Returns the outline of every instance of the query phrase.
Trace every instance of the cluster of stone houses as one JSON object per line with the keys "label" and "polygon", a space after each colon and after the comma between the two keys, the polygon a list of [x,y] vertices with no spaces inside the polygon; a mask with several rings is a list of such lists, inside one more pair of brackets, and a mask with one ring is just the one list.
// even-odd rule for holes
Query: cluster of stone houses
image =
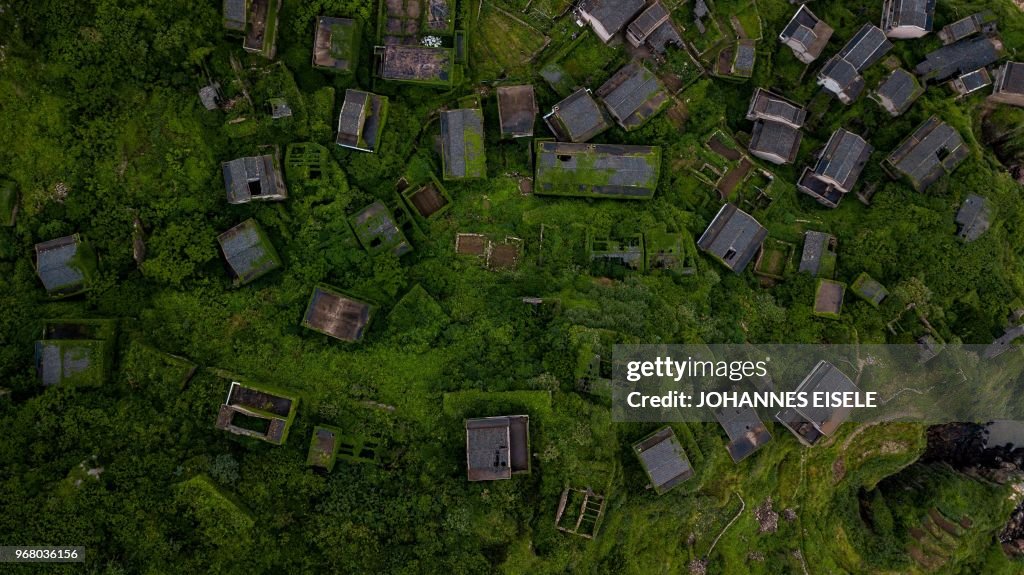
{"label": "cluster of stone houses", "polygon": [[[588,143],[616,123],[626,131],[638,128],[663,109],[671,97],[660,80],[638,60],[623,66],[595,91],[580,87],[542,117],[556,138],[535,140],[535,193],[545,195],[646,200],[655,194],[661,167],[660,148],[652,146]],[[990,13],[979,13],[944,27],[939,35],[944,44],[911,72],[896,68],[870,95],[894,117],[904,113],[929,83],[947,81],[958,94],[969,94],[991,83],[993,102],[1024,107],[1024,64],[1008,61],[990,73],[1002,53]],[[846,105],[856,100],[866,88],[862,73],[893,48],[890,39],[919,37],[931,31],[934,0],[885,0],[882,27],[866,24],[820,70],[817,82]],[[104,323],[68,320],[47,323],[36,347],[37,370],[44,386],[73,381],[100,382],[110,361],[113,333]],[[530,421],[528,414],[465,419],[466,472],[469,481],[503,480],[531,472]],[[215,428],[279,445],[285,442],[298,407],[298,396],[259,385],[232,381],[217,415]],[[630,44],[657,52],[682,42],[664,5],[637,0],[583,0],[575,13],[605,42],[621,32]],[[957,130],[934,116],[923,123],[884,159],[883,165],[921,192],[962,162],[970,152]],[[451,81],[451,64],[458,61],[466,39],[449,49],[409,41],[422,35],[418,27],[410,32],[400,14],[388,14],[389,37],[375,52],[381,79],[440,84]],[[874,148],[860,136],[840,127],[801,174],[797,189],[833,209],[854,187]],[[808,112],[780,95],[757,88],[745,116],[753,123],[748,149],[752,155],[777,165],[795,162]],[[484,119],[479,98],[469,97],[439,115],[443,180],[485,178]],[[761,252],[768,230],[735,204],[725,203],[696,243],[699,248],[738,274]],[[362,340],[377,309],[329,285],[314,286],[301,325],[345,343]],[[50,296],[69,296],[88,288],[96,258],[77,234],[36,245],[37,274]],[[277,152],[232,159],[221,164],[226,196],[231,205],[288,199]],[[247,284],[279,268],[283,262],[259,224],[250,218],[217,237],[231,278],[237,286]],[[338,116],[336,145],[371,154],[379,148],[389,105],[387,97],[349,88]],[[695,471],[672,427],[666,426],[638,440],[632,447],[655,493],[663,494],[692,478]],[[821,232],[807,231],[799,269],[819,279],[813,311],[825,317],[839,315],[847,286],[834,280],[837,238]],[[244,34],[244,48],[273,58],[276,13],[281,3],[273,0],[224,0],[224,27]],[[359,30],[353,19],[320,17],[314,39],[313,66],[345,73],[354,70]],[[385,205],[376,201],[349,218],[358,242],[370,253],[387,252],[400,256],[413,249]],[[538,108],[530,84],[496,88],[500,134],[507,138],[533,138]],[[726,450],[737,464],[773,438],[753,408],[713,411],[728,438]],[[774,418],[809,447],[829,436],[850,416],[850,408],[796,408],[781,410]],[[802,4],[779,37],[804,64],[821,57],[834,31]],[[555,521],[560,531],[594,537],[604,512],[604,497],[589,490],[565,489]],[[372,444],[349,445],[339,429],[320,424],[312,435],[308,463],[330,471],[339,452],[356,457],[373,452]],[[514,237],[496,245],[481,234],[459,234],[457,253],[486,257],[488,267],[514,266],[522,250]],[[795,388],[802,393],[858,391],[854,382],[836,366],[822,360]],[[983,196],[970,195],[956,215],[959,237],[972,242],[988,229],[992,212]],[[889,292],[864,272],[849,289],[876,307]],[[1020,335],[1020,327],[993,343],[993,357]],[[275,118],[290,114],[286,102],[271,102]],[[199,92],[204,105],[217,100],[216,88]],[[432,190],[441,197],[434,182],[412,191]],[[444,18],[426,24],[443,31]]]}
{"label": "cluster of stone houses", "polygon": [[[903,115],[930,84],[944,83],[960,98],[991,85],[990,102],[1024,107],[1024,62],[999,62],[1003,53],[994,15],[985,10],[950,24],[937,33],[944,45],[929,53],[911,72],[896,66],[868,95],[893,117]],[[855,102],[865,91],[864,71],[881,60],[893,47],[892,40],[918,38],[933,30],[934,0],[886,0],[881,27],[865,23],[843,47],[823,64],[817,73],[817,84],[845,105]],[[880,162],[883,169],[921,193],[969,157],[970,149],[957,129],[934,115],[923,122]],[[836,208],[844,196],[853,191],[875,148],[860,135],[839,127],[817,153],[813,163],[803,169],[796,188],[827,208]],[[795,162],[808,113],[802,106],[766,89],[756,89],[745,117],[753,123],[747,148],[750,154],[775,165]],[[722,207],[696,245],[735,273],[740,272],[760,254],[768,231],[750,215],[731,203]],[[847,286],[834,279],[836,238],[820,232],[808,231],[799,269],[818,278],[813,312],[823,317],[839,317]],[[822,56],[834,31],[805,4],[801,4],[778,37],[806,65]],[[974,241],[989,228],[992,210],[983,195],[971,194],[956,213],[957,235],[966,242]],[[863,272],[852,284],[849,290],[877,308],[889,293],[884,286]]]}

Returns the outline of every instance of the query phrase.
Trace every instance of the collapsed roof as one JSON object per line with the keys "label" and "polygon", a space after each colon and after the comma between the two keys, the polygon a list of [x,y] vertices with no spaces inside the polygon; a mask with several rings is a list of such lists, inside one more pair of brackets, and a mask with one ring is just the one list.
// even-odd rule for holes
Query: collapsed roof
{"label": "collapsed roof", "polygon": [[717,259],[724,265],[736,273],[740,273],[759,251],[764,240],[767,236],[767,230],[752,217],[731,203],[726,203],[719,211],[706,230],[698,240],[697,244],[699,248]]}

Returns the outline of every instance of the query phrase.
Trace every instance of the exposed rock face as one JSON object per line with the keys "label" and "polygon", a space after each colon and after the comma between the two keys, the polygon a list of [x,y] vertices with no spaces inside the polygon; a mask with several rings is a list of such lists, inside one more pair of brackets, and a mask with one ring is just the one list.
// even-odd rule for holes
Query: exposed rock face
{"label": "exposed rock face", "polygon": [[1013,556],[1024,557],[1024,482],[1024,445],[1018,446],[1008,442],[1004,422],[997,422],[984,425],[969,423],[955,423],[932,426],[927,431],[928,446],[921,458],[923,462],[945,462],[961,472],[976,475],[1001,484],[1015,483],[1015,489],[1021,502],[1011,515],[1007,524],[998,536],[1004,551]]}

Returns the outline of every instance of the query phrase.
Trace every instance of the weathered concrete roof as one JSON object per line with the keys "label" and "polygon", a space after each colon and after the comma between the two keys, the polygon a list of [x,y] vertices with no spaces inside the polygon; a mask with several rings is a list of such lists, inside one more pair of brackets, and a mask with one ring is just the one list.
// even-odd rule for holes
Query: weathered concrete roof
{"label": "weathered concrete roof", "polygon": [[664,493],[693,476],[694,472],[684,450],[676,437],[673,429],[667,426],[637,443],[633,447],[650,479],[654,489],[659,495]]}
{"label": "weathered concrete roof", "polygon": [[827,279],[822,279],[818,281],[815,297],[813,310],[815,314],[829,316],[838,316],[841,312],[844,300],[846,288],[845,284],[840,282]]}
{"label": "weathered concrete roof", "polygon": [[370,320],[373,308],[368,304],[344,295],[326,286],[318,285],[314,289],[303,320],[303,325],[307,327],[343,341],[354,342],[361,339]]}
{"label": "weathered concrete roof", "polygon": [[496,89],[500,127],[502,136],[515,137],[533,137],[533,130],[538,110],[535,98],[533,85],[517,85],[515,86],[501,86]]}
{"label": "weathered concrete roof", "polygon": [[730,440],[727,448],[734,462],[738,463],[772,439],[772,436],[754,409],[750,407],[742,408],[731,407],[713,410],[713,415],[723,428]]}
{"label": "weathered concrete roof", "polygon": [[525,415],[513,416],[491,417],[466,420],[467,475],[470,481],[508,479],[515,473],[529,472],[529,453],[528,449],[529,417]]}
{"label": "weathered concrete roof", "polygon": [[758,88],[754,93],[747,111],[746,118],[753,121],[764,119],[786,123],[795,128],[801,127],[805,122],[807,115],[806,110],[789,100],[762,88]]}
{"label": "weathered concrete roof", "polygon": [[752,217],[732,204],[726,203],[720,210],[697,242],[699,248],[713,256],[734,272],[740,273],[759,251],[764,240],[767,236],[767,230]]}
{"label": "weathered concrete roof", "polygon": [[888,290],[879,282],[871,277],[866,272],[862,272],[849,287],[855,294],[864,299],[873,306],[877,307],[889,294]]}

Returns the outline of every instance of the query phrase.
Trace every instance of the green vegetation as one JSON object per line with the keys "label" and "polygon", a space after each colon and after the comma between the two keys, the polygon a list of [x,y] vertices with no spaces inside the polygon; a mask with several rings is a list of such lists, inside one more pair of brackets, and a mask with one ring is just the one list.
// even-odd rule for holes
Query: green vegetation
{"label": "green vegetation", "polygon": [[[442,87],[376,79],[372,33],[362,35],[353,74],[334,74],[311,66],[313,30],[321,13],[357,19],[367,32],[381,25],[382,3],[360,0],[284,1],[276,24],[277,62],[243,51],[238,38],[225,34],[219,2],[17,0],[0,12],[0,177],[14,183],[19,211],[13,226],[0,226],[0,375],[7,394],[0,397],[1,539],[5,545],[84,545],[87,564],[20,565],[26,573],[616,573],[687,573],[691,562],[706,558],[708,573],[1020,573],[995,540],[1012,504],[1010,490],[918,459],[926,443],[922,424],[847,424],[810,450],[770,420],[771,443],[734,465],[720,427],[709,423],[672,424],[695,476],[659,497],[630,446],[663,425],[613,422],[608,403],[615,343],[905,343],[929,333],[945,344],[991,342],[1024,298],[1023,197],[1011,171],[1024,164],[1024,111],[986,105],[983,93],[958,101],[934,85],[904,115],[894,119],[865,97],[847,108],[819,95],[810,69],[774,40],[796,8],[784,0],[758,0],[760,40],[753,78],[741,84],[708,78],[676,52],[656,73],[680,76],[676,103],[635,131],[612,127],[593,143],[657,146],[657,187],[650,201],[637,202],[545,195],[531,187],[533,141],[500,141],[492,80],[532,82],[542,111],[580,85],[595,89],[632,57],[625,47],[605,45],[563,13],[565,0],[453,4],[454,28],[470,32],[468,67],[456,66]],[[765,172],[756,160],[726,195],[768,228],[772,247],[802,245],[804,231],[818,229],[838,237],[839,257],[823,263],[822,275],[849,284],[864,272],[891,291],[877,307],[849,300],[838,319],[813,314],[817,279],[775,265],[770,287],[751,271],[733,275],[692,246],[724,202],[718,181],[743,163],[708,147],[716,131],[726,149],[741,155],[752,125],[744,117],[754,87],[766,86],[814,110],[797,162]],[[922,194],[885,175],[878,161],[933,113],[961,131],[972,156]],[[465,417],[529,414],[531,473],[488,484],[465,481]],[[797,191],[793,182],[840,125],[864,135],[876,149],[852,196],[830,211]],[[276,445],[214,429],[230,380],[220,368],[298,399],[287,442]],[[104,372],[91,371],[44,389],[35,370],[40,321],[48,318],[118,318],[118,333],[81,339],[52,335],[60,347],[104,341]],[[479,96],[486,129],[480,147],[491,177],[439,184],[438,111],[470,93]],[[283,149],[288,201],[227,205],[221,163],[268,145]],[[87,293],[48,300],[32,262],[34,244],[79,233],[94,252]],[[236,289],[217,252],[217,234],[251,217],[276,248],[282,265],[276,273]],[[353,87],[389,97],[386,133],[372,155],[333,145],[341,95]],[[312,290],[322,284],[374,305],[373,318],[357,342],[345,343],[302,327]],[[705,59],[736,39],[730,13],[752,35],[748,2],[717,3],[698,38],[689,2],[673,10]],[[558,531],[554,515],[565,487],[591,489],[607,498],[599,534],[591,541]],[[643,234],[647,273],[591,274],[586,238],[624,238]],[[494,274],[476,258],[455,256],[456,233],[523,239],[516,269]],[[836,50],[864,21],[879,21],[880,2],[856,0],[813,7],[837,32],[827,50]],[[982,194],[994,207],[991,230],[967,245],[955,237],[954,213],[968,193]],[[306,466],[313,430],[334,427],[349,450],[328,475]],[[1009,53],[1024,51],[1024,13],[1007,0],[990,3]],[[373,223],[348,223],[369,205],[379,205],[409,254],[374,245]],[[420,218],[406,193],[433,182],[448,202],[438,216]],[[909,70],[936,42],[898,41],[893,54]],[[938,3],[937,27],[981,6],[954,0]],[[652,251],[678,255],[685,273],[651,268]],[[285,98],[294,114],[287,122],[269,122],[266,103]],[[216,82],[222,109],[206,111],[195,91]],[[869,89],[886,73],[880,64],[866,73]],[[6,223],[11,194],[0,196],[0,223]],[[773,530],[757,519],[771,511],[781,514]]]}
{"label": "green vegetation", "polygon": [[15,221],[18,205],[18,195],[17,188],[14,182],[8,181],[0,181],[0,226],[13,226]]}

